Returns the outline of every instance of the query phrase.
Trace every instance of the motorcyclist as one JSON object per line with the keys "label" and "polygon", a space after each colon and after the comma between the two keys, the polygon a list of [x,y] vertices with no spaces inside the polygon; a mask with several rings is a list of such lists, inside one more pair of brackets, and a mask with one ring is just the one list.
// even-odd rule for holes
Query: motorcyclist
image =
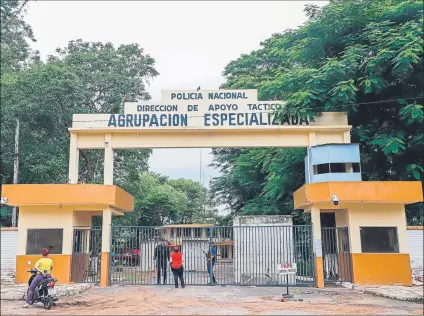
{"label": "motorcyclist", "polygon": [[35,265],[34,267],[38,272],[36,276],[31,283],[28,290],[27,295],[26,302],[24,306],[22,307],[27,308],[31,303],[35,288],[36,288],[40,281],[47,277],[49,278],[51,277],[50,273],[53,268],[53,260],[49,258],[48,257],[50,253],[50,251],[46,248],[42,249],[42,254],[43,258],[38,260]]}

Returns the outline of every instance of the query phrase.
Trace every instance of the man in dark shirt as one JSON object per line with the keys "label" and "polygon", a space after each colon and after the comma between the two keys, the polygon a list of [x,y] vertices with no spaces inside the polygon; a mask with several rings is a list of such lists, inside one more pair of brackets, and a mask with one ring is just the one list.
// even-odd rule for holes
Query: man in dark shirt
{"label": "man in dark shirt", "polygon": [[207,270],[209,274],[210,278],[210,282],[213,284],[215,284],[217,283],[215,277],[214,272],[213,270],[216,263],[217,251],[215,243],[210,243],[210,245],[209,249],[207,253],[205,251],[207,262]]}
{"label": "man in dark shirt", "polygon": [[164,239],[162,237],[161,239],[161,243],[157,246],[156,247],[154,253],[154,259],[156,263],[157,273],[157,284],[160,284],[161,274],[163,275],[163,284],[166,284],[167,280],[167,263],[169,262],[170,258],[169,248]]}

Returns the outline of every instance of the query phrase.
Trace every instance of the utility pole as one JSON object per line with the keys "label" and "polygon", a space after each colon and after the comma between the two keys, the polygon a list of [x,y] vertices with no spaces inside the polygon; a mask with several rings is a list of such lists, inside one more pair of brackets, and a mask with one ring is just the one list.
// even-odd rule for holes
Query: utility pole
{"label": "utility pole", "polygon": [[[17,118],[16,123],[14,147],[14,161],[13,180],[13,184],[17,184],[19,179],[19,132],[20,126],[19,128],[20,123],[19,118]],[[15,205],[12,209],[12,227],[16,227],[17,225],[17,208]]]}

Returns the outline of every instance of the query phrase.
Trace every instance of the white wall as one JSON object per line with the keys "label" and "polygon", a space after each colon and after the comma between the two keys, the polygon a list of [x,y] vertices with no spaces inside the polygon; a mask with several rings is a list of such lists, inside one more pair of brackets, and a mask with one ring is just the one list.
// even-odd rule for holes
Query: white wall
{"label": "white wall", "polygon": [[410,230],[410,228],[407,232],[408,240],[408,246],[410,255],[411,265],[413,277],[413,282],[415,283],[418,281],[423,283],[423,250],[424,252],[423,238],[424,230],[421,229],[417,230]]}
{"label": "white wall", "polygon": [[13,281],[15,274],[16,260],[17,250],[18,230],[1,230],[1,279],[6,280]]}

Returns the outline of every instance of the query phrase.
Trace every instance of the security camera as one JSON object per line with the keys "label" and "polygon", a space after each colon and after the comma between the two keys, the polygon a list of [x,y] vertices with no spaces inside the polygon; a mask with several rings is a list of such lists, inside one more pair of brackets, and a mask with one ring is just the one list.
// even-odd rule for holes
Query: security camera
{"label": "security camera", "polygon": [[337,196],[337,195],[334,194],[332,197],[333,204],[336,206],[339,204],[339,200]]}
{"label": "security camera", "polygon": [[4,197],[5,198],[1,198],[0,204],[3,205],[7,204],[8,199]]}

